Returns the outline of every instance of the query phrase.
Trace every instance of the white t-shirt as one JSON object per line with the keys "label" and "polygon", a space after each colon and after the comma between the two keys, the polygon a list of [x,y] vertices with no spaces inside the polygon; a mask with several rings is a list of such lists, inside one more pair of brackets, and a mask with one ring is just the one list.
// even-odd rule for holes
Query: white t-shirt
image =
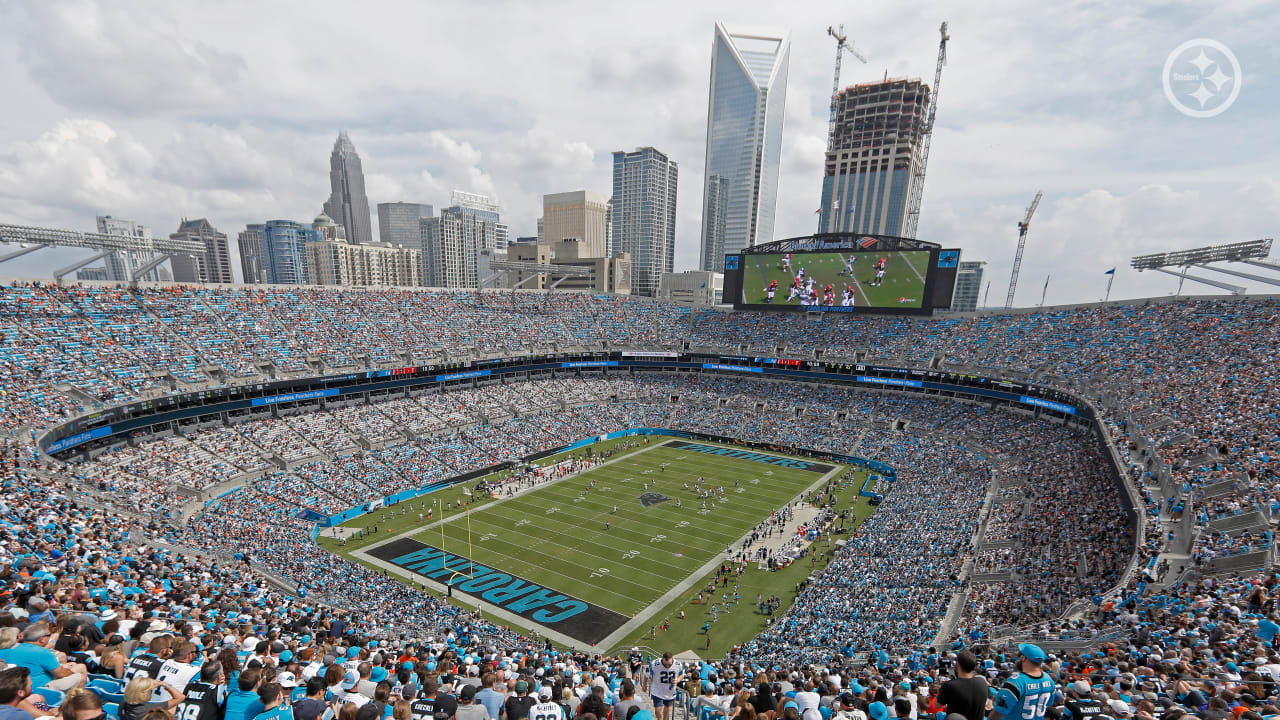
{"label": "white t-shirt", "polygon": [[820,720],[821,716],[819,711],[820,697],[817,692],[809,691],[801,691],[796,693],[795,700],[800,711],[803,720]]}
{"label": "white t-shirt", "polygon": [[556,703],[548,701],[549,702],[540,702],[531,707],[529,711],[529,720],[564,720],[562,708]]}
{"label": "white t-shirt", "polygon": [[682,664],[678,661],[673,661],[669,668],[664,665],[661,658],[653,660],[650,667],[651,679],[651,696],[665,700],[674,700],[676,696],[676,687],[683,673]]}

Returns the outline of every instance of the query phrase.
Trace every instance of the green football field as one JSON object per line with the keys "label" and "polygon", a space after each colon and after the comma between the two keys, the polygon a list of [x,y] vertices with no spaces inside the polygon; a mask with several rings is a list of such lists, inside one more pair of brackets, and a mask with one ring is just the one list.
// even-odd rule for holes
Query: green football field
{"label": "green football field", "polygon": [[[670,642],[689,648],[695,641],[705,608],[691,605],[692,599],[707,583],[724,552],[774,511],[801,496],[808,488],[842,476],[843,467],[809,460],[807,470],[773,462],[714,455],[671,446],[686,441],[671,440],[616,457],[586,473],[550,483],[517,496],[473,503],[466,514],[454,507],[424,523],[417,522],[417,510],[386,521],[382,532],[339,548],[325,538],[321,543],[363,562],[374,562],[412,581],[450,582],[457,590],[455,600],[489,611],[502,609],[499,602],[467,587],[483,578],[470,569],[476,565],[595,606],[581,619],[591,627],[539,622],[535,619],[507,617],[510,624],[560,633],[591,644],[610,636],[616,645],[625,625],[628,642],[640,639],[653,626],[685,609],[688,620]],[[770,580],[783,580],[782,574],[756,571],[743,578],[739,608],[720,607],[722,621],[743,612],[755,616],[755,592],[770,594]],[[693,488],[701,476],[704,488],[723,486],[728,500],[702,501]],[[442,549],[448,559],[414,566],[403,558]],[[859,473],[842,482],[842,496],[854,500]],[[745,639],[763,623],[762,615],[741,626]],[[779,587],[772,594],[788,595],[789,587]],[[353,525],[367,526],[371,515]]]}
{"label": "green football field", "polygon": [[[834,305],[840,305],[844,289],[851,284],[855,290],[855,307],[922,308],[930,253],[925,251],[851,252],[793,253],[791,270],[784,269],[782,255],[765,254],[744,256],[743,292],[746,304],[768,304],[765,289],[772,280],[778,283],[773,305],[786,305],[791,283],[801,267],[814,278],[819,292],[819,304],[823,303],[822,290],[829,283],[835,291]],[[875,275],[875,263],[881,256],[886,258],[885,275],[880,286],[872,286]],[[856,256],[852,282],[846,273],[846,258]],[[789,304],[796,305],[801,302],[797,299]]]}

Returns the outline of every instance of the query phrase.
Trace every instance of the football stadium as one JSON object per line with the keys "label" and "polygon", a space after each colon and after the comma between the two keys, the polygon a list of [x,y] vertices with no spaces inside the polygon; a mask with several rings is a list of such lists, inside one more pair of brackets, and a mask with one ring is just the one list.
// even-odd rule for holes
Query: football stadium
{"label": "football stadium", "polygon": [[[883,46],[867,82],[841,84],[841,59],[869,62],[829,9],[785,5],[796,32],[705,20],[778,16],[779,3],[605,6],[602,14],[527,3],[439,4],[32,2],[4,3],[6,134],[0,141],[0,720],[1280,720],[1280,294],[1280,271],[1263,224],[1280,219],[1264,96],[1266,3],[1098,5],[955,7],[961,81],[946,99],[937,208],[923,194],[951,25],[915,28],[918,13],[861,11],[858,32]],[[708,64],[697,66],[689,18],[715,33]],[[1061,74],[1077,55],[1123,72]],[[928,64],[938,42],[933,82],[889,73]],[[181,218],[171,235],[129,219],[150,216]],[[1028,177],[1045,186],[1023,211]],[[1252,92],[1228,115],[1247,71]],[[1239,43],[1245,65],[1210,32]]]}
{"label": "football stadium", "polygon": [[[1274,371],[1278,307],[1272,297],[1182,299],[925,318],[830,314],[796,325],[787,313],[694,309],[641,298],[538,292],[24,284],[3,287],[5,474],[10,621],[43,619],[73,644],[47,683],[72,678],[91,659],[103,684],[169,648],[223,648],[227,638],[284,672],[317,674],[343,657],[374,670],[477,677],[497,671],[571,664],[582,679],[628,675],[632,656],[680,655],[687,672],[700,665],[714,692],[757,674],[851,673],[854,678],[895,677],[916,690],[967,650],[1001,666],[1023,643],[1036,642],[1062,674],[1141,666],[1157,672],[1199,647],[1185,628],[1212,616],[1216,637],[1233,639],[1236,666],[1265,664],[1275,458]],[[128,633],[140,655],[109,655]]]}

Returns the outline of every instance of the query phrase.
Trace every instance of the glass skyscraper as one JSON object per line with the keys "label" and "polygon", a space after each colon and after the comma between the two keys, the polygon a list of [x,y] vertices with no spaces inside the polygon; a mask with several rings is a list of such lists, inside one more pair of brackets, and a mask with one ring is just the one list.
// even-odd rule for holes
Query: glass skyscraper
{"label": "glass skyscraper", "polygon": [[305,247],[308,242],[317,242],[323,239],[319,232],[311,226],[292,221],[282,220],[273,220],[263,224],[261,232],[262,242],[265,253],[267,274],[269,282],[275,284],[310,284],[312,281],[306,259]]}
{"label": "glass skyscraper", "polygon": [[631,254],[631,294],[651,296],[656,294],[662,273],[672,271],[674,255],[678,166],[663,153],[651,147],[643,147],[631,152],[619,151],[613,152],[613,196],[610,216],[612,245],[611,253],[626,252]]}
{"label": "glass skyscraper", "polygon": [[789,32],[731,29],[720,23],[715,26],[710,83],[701,238],[701,269],[722,272],[724,256],[773,238],[790,49]]}

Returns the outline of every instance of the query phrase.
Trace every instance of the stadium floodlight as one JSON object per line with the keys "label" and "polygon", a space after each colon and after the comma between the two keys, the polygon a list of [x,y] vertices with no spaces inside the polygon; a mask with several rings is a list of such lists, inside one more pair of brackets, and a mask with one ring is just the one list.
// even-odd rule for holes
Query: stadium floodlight
{"label": "stadium floodlight", "polygon": [[1190,250],[1158,253],[1134,257],[1131,261],[1131,267],[1140,270],[1199,265],[1215,262],[1237,262],[1266,258],[1271,250],[1272,239],[1266,239],[1199,248]]}
{"label": "stadium floodlight", "polygon": [[[18,244],[21,249],[0,257],[1,263],[43,248],[60,247],[76,247],[101,251],[93,259],[98,259],[114,252],[130,252],[157,254],[156,258],[146,265],[135,269],[131,273],[131,281],[175,255],[203,255],[205,248],[202,242],[177,238],[147,238],[122,235],[114,235],[6,224],[0,224],[0,243]],[[55,279],[60,280],[62,276],[94,260],[88,260],[61,270]]]}
{"label": "stadium floodlight", "polygon": [[[1273,285],[1280,284],[1276,280],[1252,274],[1221,268],[1211,267],[1208,263],[1221,262],[1242,262],[1261,267],[1280,270],[1280,267],[1258,262],[1269,255],[1272,239],[1265,239],[1198,248],[1188,250],[1149,254],[1132,258],[1130,266],[1139,271],[1151,270],[1174,276],[1179,278],[1179,293],[1185,279],[1227,290],[1235,295],[1245,294],[1246,288],[1207,278],[1191,275],[1187,271],[1192,267],[1245,278]],[[1169,268],[1182,268],[1181,272]]]}
{"label": "stadium floodlight", "polygon": [[551,287],[552,290],[568,277],[590,277],[594,272],[591,268],[577,265],[545,264],[520,261],[494,261],[489,264],[491,269],[496,271],[493,275],[482,280],[481,287],[502,272],[515,272],[526,275],[525,279],[520,281],[513,289],[543,274],[550,276],[560,276]]}

